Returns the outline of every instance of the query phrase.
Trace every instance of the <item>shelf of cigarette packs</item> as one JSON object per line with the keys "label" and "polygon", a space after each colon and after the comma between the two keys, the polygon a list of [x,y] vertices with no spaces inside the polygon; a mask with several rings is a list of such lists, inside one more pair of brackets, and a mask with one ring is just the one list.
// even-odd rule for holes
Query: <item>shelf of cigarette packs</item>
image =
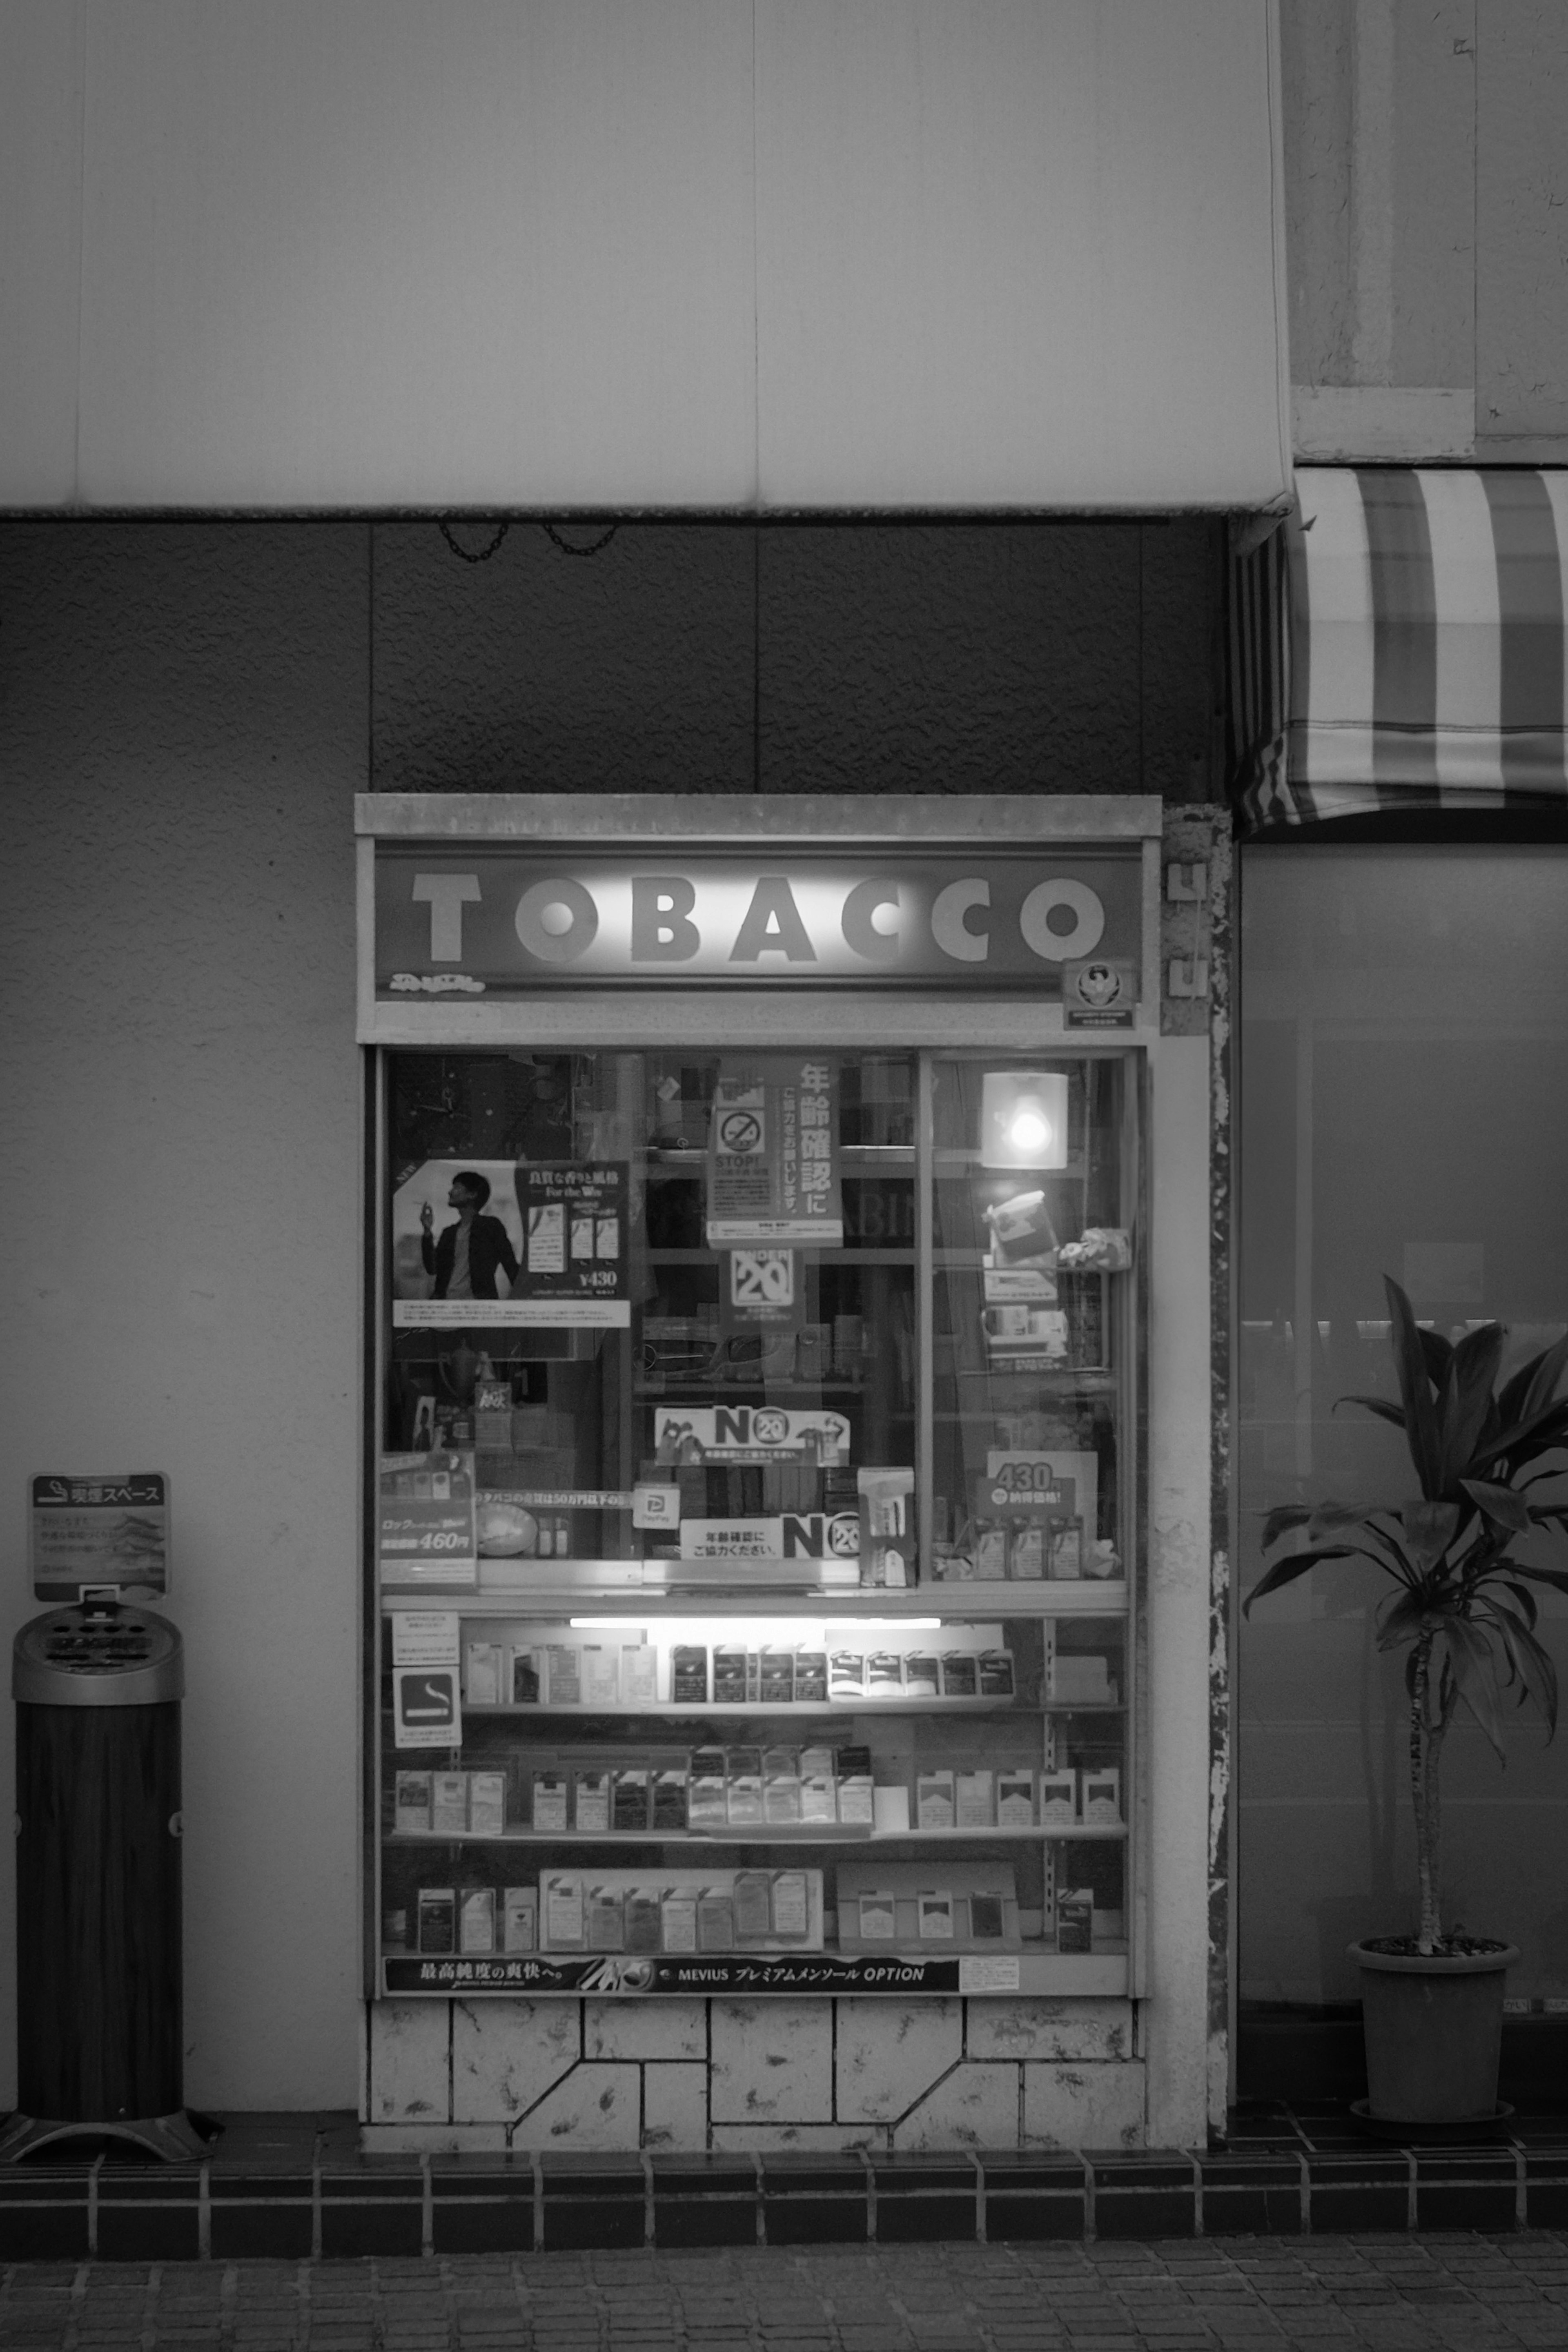
{"label": "shelf of cigarette packs", "polygon": [[[854,1906],[946,1895],[956,1906],[960,1949],[993,1948],[976,1921],[1005,1920],[1016,1948],[1114,1951],[1122,1916],[1124,1632],[1113,1619],[947,1623],[940,1651],[915,1630],[878,1628],[879,1649],[827,1648],[824,1633],[786,1619],[756,1634],[756,1621],[711,1619],[678,1629],[594,1628],[502,1617],[465,1621],[463,1747],[442,1763],[386,1754],[382,1906],[405,1936],[434,1894],[440,1937],[444,1898],[500,1914],[528,1892],[518,1869],[531,1870],[534,1926],[568,1880],[572,1904],[606,1885],[647,1895],[784,1882],[786,1906],[822,1916],[826,1949]],[[855,1931],[837,1948],[867,1949]]]}

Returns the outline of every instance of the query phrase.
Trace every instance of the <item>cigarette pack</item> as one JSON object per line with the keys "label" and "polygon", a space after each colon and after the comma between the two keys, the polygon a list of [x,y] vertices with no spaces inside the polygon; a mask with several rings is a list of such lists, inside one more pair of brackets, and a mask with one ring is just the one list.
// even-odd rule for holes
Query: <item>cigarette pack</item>
{"label": "cigarette pack", "polygon": [[761,1702],[761,1651],[748,1649],[745,1654],[745,1693],[746,1704],[753,1706]]}
{"label": "cigarette pack", "polygon": [[863,1654],[847,1651],[831,1654],[829,1685],[832,1700],[864,1696],[866,1660]]}
{"label": "cigarette pack", "polygon": [[1074,1824],[1078,1819],[1078,1774],[1075,1767],[1044,1770],[1039,1773],[1038,1787],[1039,1822],[1042,1826]]}
{"label": "cigarette pack", "polygon": [[847,1748],[840,1750],[838,1760],[837,1790],[838,1821],[843,1824],[869,1825],[874,1822],[874,1792],[870,1750],[867,1747]]}
{"label": "cigarette pack", "polygon": [[468,1827],[468,1777],[463,1770],[432,1773],[431,1827],[436,1833],[451,1836],[464,1834]]}
{"label": "cigarette pack", "polygon": [[1009,1574],[1016,1580],[1040,1580],[1046,1573],[1047,1529],[1044,1519],[1024,1518],[1013,1530],[1009,1559]]}
{"label": "cigarette pack", "polygon": [[535,1887],[509,1886],[503,1889],[501,1896],[501,1948],[504,1953],[532,1952],[538,1941],[538,1893]]}
{"label": "cigarette pack", "polygon": [[538,1705],[543,1699],[546,1666],[545,1652],[536,1646],[519,1646],[512,1649],[510,1654],[510,1696],[513,1706]]}
{"label": "cigarette pack", "polygon": [[746,1654],[745,1650],[727,1647],[715,1647],[713,1654],[713,1700],[716,1705],[744,1706],[746,1698]]}
{"label": "cigarette pack", "polygon": [[598,1707],[614,1707],[619,1703],[619,1661],[617,1651],[607,1644],[589,1643],[584,1645],[582,1654],[582,1700],[584,1705]]}
{"label": "cigarette pack", "polygon": [[531,1827],[535,1833],[564,1833],[567,1827],[567,1783],[564,1772],[558,1768],[540,1768],[533,1770],[531,1787]]}
{"label": "cigarette pack", "polygon": [[465,1649],[464,1693],[467,1704],[476,1706],[501,1704],[501,1676],[504,1654],[500,1644],[487,1641],[469,1641]]}
{"label": "cigarette pack", "polygon": [[650,1822],[649,1795],[649,1773],[646,1769],[629,1768],[616,1771],[614,1780],[611,1828],[615,1832],[642,1832],[648,1829]]}
{"label": "cigarette pack", "polygon": [[698,1948],[702,1951],[728,1951],[734,1948],[733,1902],[729,1890],[716,1887],[701,1889],[697,1900],[697,1928]]}
{"label": "cigarette pack", "polygon": [[727,1751],[727,1820],[731,1826],[749,1826],[760,1824],[763,1820],[761,1751],[753,1748],[738,1748]]}
{"label": "cigarette pack", "polygon": [[1013,1697],[1015,1694],[1014,1661],[1010,1652],[1004,1650],[982,1652],[978,1664],[980,1696],[988,1698]]}
{"label": "cigarette pack", "polygon": [[858,1900],[858,1933],[862,1941],[889,1943],[896,1939],[896,1902],[890,1891],[862,1892]]}
{"label": "cigarette pack", "polygon": [[901,1695],[904,1687],[902,1656],[896,1652],[871,1654],[867,1662],[867,1696],[870,1697],[889,1697]]}
{"label": "cigarette pack", "polygon": [[580,1704],[582,1699],[582,1678],[579,1649],[574,1644],[550,1644],[547,1653],[547,1699],[552,1707]]}
{"label": "cigarette pack", "polygon": [[741,1871],[736,1874],[733,1889],[735,1942],[742,1946],[767,1941],[772,1929],[772,1882],[770,1874],[764,1871]]}
{"label": "cigarette pack", "polygon": [[395,1827],[397,1833],[408,1834],[429,1832],[431,1826],[431,1774],[427,1771],[398,1770],[395,1783]]}
{"label": "cigarette pack", "polygon": [[469,1777],[469,1831],[475,1834],[500,1838],[505,1832],[506,1774],[497,1771],[475,1771]]}
{"label": "cigarette pack", "polygon": [[577,1832],[584,1834],[603,1834],[610,1828],[610,1804],[611,1775],[606,1769],[579,1767],[574,1773],[574,1819]]}
{"label": "cigarette pack", "polygon": [[944,1654],[942,1662],[942,1692],[945,1697],[974,1697],[979,1694],[977,1659],[973,1653],[956,1651]]}
{"label": "cigarette pack", "polygon": [[584,1941],[584,1905],[581,1880],[568,1876],[546,1876],[542,1887],[544,1949],[581,1950]]}
{"label": "cigarette pack", "polygon": [[724,1750],[718,1748],[700,1748],[692,1754],[688,1789],[688,1824],[694,1829],[712,1829],[727,1823],[727,1769]]}
{"label": "cigarette pack", "polygon": [[830,1769],[806,1769],[804,1756],[800,1783],[800,1818],[803,1822],[831,1822],[837,1819],[837,1791],[834,1777]]}
{"label": "cigarette pack", "polygon": [[697,1951],[697,1897],[689,1890],[675,1888],[664,1894],[661,1908],[662,1948],[666,1953],[691,1953]]}
{"label": "cigarette pack", "polygon": [[490,1954],[496,1950],[495,1894],[492,1887],[462,1889],[459,1900],[459,1949],[466,1954]]}
{"label": "cigarette pack", "polygon": [[904,1695],[912,1698],[933,1698],[937,1696],[939,1686],[939,1664],[935,1654],[910,1652],[904,1660]]}
{"label": "cigarette pack", "polygon": [[671,1701],[675,1704],[706,1704],[709,1696],[708,1652],[704,1645],[679,1645],[673,1650],[671,1672]]}
{"label": "cigarette pack", "polygon": [[509,1380],[480,1381],[474,1392],[475,1444],[479,1450],[509,1453],[511,1447],[512,1396]]}
{"label": "cigarette pack", "polygon": [[659,1891],[652,1887],[628,1888],[625,1900],[625,1948],[629,1952],[656,1952],[660,1948],[661,1928],[661,1907]]}
{"label": "cigarette pack", "polygon": [[625,1898],[621,1889],[605,1885],[594,1885],[587,1888],[585,1913],[585,1937],[588,1949],[598,1952],[617,1952],[625,1949]]}
{"label": "cigarette pack", "polygon": [[1049,1573],[1055,1580],[1079,1580],[1084,1572],[1082,1520],[1076,1518],[1052,1524]]}
{"label": "cigarette pack", "polygon": [[786,1748],[765,1749],[763,1758],[763,1822],[771,1825],[796,1823],[802,1819],[800,1779],[798,1769],[798,1751]]}
{"label": "cigarette pack", "polygon": [[919,1772],[916,1789],[916,1823],[920,1830],[946,1831],[955,1826],[954,1773],[950,1769],[929,1769]]}
{"label": "cigarette pack", "polygon": [[911,1509],[914,1482],[913,1468],[861,1468],[857,1471],[859,1529],[860,1584],[900,1589],[907,1584],[909,1561],[911,1555]]}
{"label": "cigarette pack", "polygon": [[775,1937],[805,1937],[810,1932],[810,1902],[807,1878],[804,1871],[786,1871],[774,1873],[773,1882],[773,1933]]}
{"label": "cigarette pack", "polygon": [[1093,1769],[1085,1767],[1082,1778],[1082,1820],[1086,1825],[1120,1825],[1121,1815],[1120,1768],[1109,1766]]}
{"label": "cigarette pack", "polygon": [[763,1648],[759,1654],[759,1701],[765,1706],[791,1705],[795,1696],[795,1658],[793,1651],[780,1648]]}
{"label": "cigarette pack", "polygon": [[994,1818],[994,1773],[989,1769],[977,1769],[955,1772],[955,1825],[962,1829],[987,1828],[993,1825]]}
{"label": "cigarette pack", "polygon": [[1005,1524],[988,1524],[981,1527],[976,1532],[973,1546],[973,1561],[975,1580],[997,1580],[1005,1579],[1008,1545],[1008,1534]]}
{"label": "cigarette pack", "polygon": [[1092,1889],[1058,1889],[1056,1900],[1057,1950],[1060,1953],[1088,1953],[1092,1948]]}
{"label": "cigarette pack", "polygon": [[971,1940],[977,1943],[1001,1940],[1005,1933],[1005,1912],[1003,1895],[975,1892],[969,1896],[970,1931]]}
{"label": "cigarette pack", "polygon": [[998,1768],[996,1774],[996,1819],[999,1828],[1030,1828],[1035,1822],[1035,1778],[1032,1767]]}
{"label": "cigarette pack", "polygon": [[916,1895],[918,1934],[922,1940],[953,1941],[955,1933],[953,1896],[949,1893],[938,1890]]}
{"label": "cigarette pack", "polygon": [[688,1828],[688,1795],[689,1775],[687,1767],[660,1767],[654,1772],[652,1781],[652,1826],[655,1831],[674,1834],[683,1833]]}
{"label": "cigarette pack", "polygon": [[634,1707],[657,1705],[658,1697],[657,1669],[658,1651],[650,1644],[623,1644],[620,1653],[620,1702],[623,1706]]}
{"label": "cigarette pack", "polygon": [[901,1781],[895,1784],[879,1784],[873,1787],[873,1826],[876,1836],[908,1833],[911,1826],[910,1787]]}
{"label": "cigarette pack", "polygon": [[795,1654],[794,1696],[798,1704],[825,1704],[828,1698],[827,1661],[826,1652],[803,1650]]}
{"label": "cigarette pack", "polygon": [[456,1889],[451,1887],[420,1888],[417,1897],[417,1950],[426,1954],[451,1954],[455,1945]]}

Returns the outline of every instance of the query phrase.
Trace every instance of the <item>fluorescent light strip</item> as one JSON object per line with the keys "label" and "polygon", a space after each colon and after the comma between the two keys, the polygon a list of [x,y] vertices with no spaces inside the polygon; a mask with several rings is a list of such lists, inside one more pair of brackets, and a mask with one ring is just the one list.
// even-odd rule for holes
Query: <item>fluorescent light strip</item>
{"label": "fluorescent light strip", "polygon": [[941,1631],[945,1622],[938,1617],[884,1617],[835,1618],[826,1627],[815,1621],[730,1617],[715,1614],[696,1618],[659,1618],[656,1623],[646,1614],[636,1617],[573,1616],[567,1621],[571,1630],[631,1630],[679,1633],[710,1631],[715,1626],[758,1633],[768,1633],[824,1641],[834,1631],[890,1630]]}

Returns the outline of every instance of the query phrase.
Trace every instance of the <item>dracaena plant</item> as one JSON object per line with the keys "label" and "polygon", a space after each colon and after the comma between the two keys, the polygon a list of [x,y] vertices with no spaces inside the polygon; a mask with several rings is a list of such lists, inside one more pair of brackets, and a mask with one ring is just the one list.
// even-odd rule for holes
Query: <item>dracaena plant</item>
{"label": "dracaena plant", "polygon": [[1443,1948],[1439,1903],[1440,1764],[1445,1739],[1458,1706],[1467,1706],[1504,1763],[1504,1702],[1536,1708],[1552,1737],[1557,1721],[1557,1680],[1553,1663],[1537,1636],[1536,1585],[1568,1592],[1568,1572],[1518,1559],[1513,1546],[1541,1527],[1568,1533],[1568,1500],[1535,1499],[1534,1489],[1565,1475],[1548,1459],[1568,1446],[1568,1402],[1556,1394],[1568,1361],[1568,1336],[1533,1358],[1497,1387],[1506,1331],[1495,1322],[1472,1330],[1456,1344],[1417,1325],[1405,1291],[1385,1276],[1400,1402],[1356,1395],[1337,1402],[1360,1407],[1403,1430],[1420,1493],[1415,1499],[1362,1507],[1332,1501],[1280,1506],[1268,1514],[1263,1534],[1266,1554],[1289,1538],[1305,1540],[1275,1559],[1247,1598],[1246,1608],[1326,1561],[1360,1558],[1393,1581],[1376,1613],[1378,1647],[1406,1650],[1410,1766],[1419,1884],[1418,1951],[1426,1955]]}

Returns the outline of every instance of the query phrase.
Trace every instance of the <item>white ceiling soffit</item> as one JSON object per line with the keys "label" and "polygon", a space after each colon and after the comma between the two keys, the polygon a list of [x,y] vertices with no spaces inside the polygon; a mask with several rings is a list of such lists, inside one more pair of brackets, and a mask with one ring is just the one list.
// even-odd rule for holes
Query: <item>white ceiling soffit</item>
{"label": "white ceiling soffit", "polygon": [[14,509],[1078,510],[1265,507],[1286,492],[1274,0],[0,0],[0,506]]}

